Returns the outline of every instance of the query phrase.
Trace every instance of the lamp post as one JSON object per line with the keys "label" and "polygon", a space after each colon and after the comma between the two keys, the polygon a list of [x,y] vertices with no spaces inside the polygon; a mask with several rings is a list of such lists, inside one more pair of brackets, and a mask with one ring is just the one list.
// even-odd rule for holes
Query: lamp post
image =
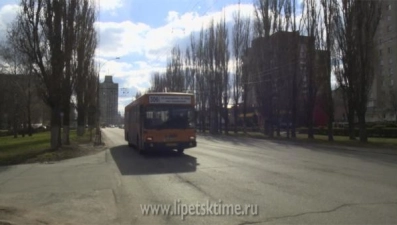
{"label": "lamp post", "polygon": [[[101,134],[100,127],[100,114],[101,112],[100,107],[100,103],[99,99],[100,95],[100,73],[104,65],[110,61],[106,61],[99,65],[99,67],[97,77],[97,104],[96,123],[96,133],[95,138],[94,145],[98,145],[102,144]],[[120,58],[121,57],[117,57],[113,59],[115,60],[119,60]]]}

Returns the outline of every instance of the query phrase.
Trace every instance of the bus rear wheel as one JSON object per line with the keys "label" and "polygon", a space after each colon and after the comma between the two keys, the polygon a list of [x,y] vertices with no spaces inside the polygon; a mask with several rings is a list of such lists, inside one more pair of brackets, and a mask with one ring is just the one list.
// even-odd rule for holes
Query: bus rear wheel
{"label": "bus rear wheel", "polygon": [[145,150],[143,145],[142,147],[139,137],[137,137],[137,141],[136,144],[137,142],[137,147],[139,154],[145,154],[146,151]]}

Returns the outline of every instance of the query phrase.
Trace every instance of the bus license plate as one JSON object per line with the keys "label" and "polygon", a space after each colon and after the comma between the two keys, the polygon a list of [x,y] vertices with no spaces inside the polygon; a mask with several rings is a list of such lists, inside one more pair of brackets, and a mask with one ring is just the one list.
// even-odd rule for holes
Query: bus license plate
{"label": "bus license plate", "polygon": [[166,146],[169,147],[173,147],[177,146],[177,143],[166,143]]}

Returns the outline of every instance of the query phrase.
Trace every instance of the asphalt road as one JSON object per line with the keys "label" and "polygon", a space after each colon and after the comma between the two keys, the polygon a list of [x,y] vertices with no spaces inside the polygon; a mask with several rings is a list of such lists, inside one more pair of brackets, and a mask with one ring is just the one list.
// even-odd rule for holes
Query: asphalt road
{"label": "asphalt road", "polygon": [[[67,224],[317,224],[397,224],[397,154],[370,153],[357,149],[343,150],[309,146],[300,146],[257,139],[202,136],[198,137],[198,147],[186,150],[184,155],[180,156],[173,152],[157,152],[142,156],[126,145],[123,136],[123,130],[116,128],[105,128],[104,132],[109,149],[99,154],[68,160],[54,164],[34,164],[0,168],[0,221],[8,221],[13,224]],[[258,211],[248,211],[250,215],[216,215],[216,209],[200,208],[212,203],[223,204],[232,207],[251,205]],[[170,205],[173,215],[142,215],[141,205]],[[191,204],[194,212],[182,218],[182,213]]]}

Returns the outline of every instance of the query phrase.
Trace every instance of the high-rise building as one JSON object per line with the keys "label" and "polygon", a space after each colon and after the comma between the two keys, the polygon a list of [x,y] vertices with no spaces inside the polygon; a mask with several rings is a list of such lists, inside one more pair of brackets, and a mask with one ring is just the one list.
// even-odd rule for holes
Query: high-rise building
{"label": "high-rise building", "polygon": [[384,0],[382,3],[382,13],[377,30],[376,37],[376,51],[375,72],[374,79],[367,106],[367,116],[366,120],[369,122],[374,121],[395,121],[397,116],[392,106],[391,91],[396,91],[397,89],[396,85],[397,79],[397,1],[393,0]]}
{"label": "high-rise building", "polygon": [[105,79],[103,83],[100,83],[99,93],[100,115],[100,123],[105,125],[118,124],[118,83],[114,83],[112,79],[112,76],[105,76]]}
{"label": "high-rise building", "polygon": [[[292,83],[293,78],[296,74],[296,83],[297,87],[296,100],[299,102],[297,112],[297,126],[304,126],[307,122],[305,105],[307,101],[309,82],[309,69],[314,68],[314,83],[315,89],[319,89],[317,95],[321,97],[320,92],[324,91],[320,89],[321,83],[326,79],[325,70],[327,52],[315,49],[315,39],[307,36],[300,35],[299,32],[279,31],[266,38],[262,37],[257,38],[252,41],[252,45],[246,53],[244,64],[250,72],[249,85],[247,96],[247,106],[262,107],[264,112],[271,110],[279,109],[279,111],[273,112],[272,115],[280,114],[280,121],[289,121],[288,111],[291,109]],[[257,94],[262,91],[266,91],[260,95],[264,97],[258,102]],[[314,121],[317,124],[326,125],[326,120],[321,118],[321,122]],[[271,89],[273,93],[266,92],[270,87],[270,80],[273,84]],[[309,55],[309,47],[314,50],[313,56]],[[320,117],[317,109],[314,109],[315,113],[314,117]],[[268,105],[270,95],[272,99],[273,106]],[[315,107],[321,103],[321,98],[316,103]],[[266,119],[267,115],[264,115],[262,119]]]}

